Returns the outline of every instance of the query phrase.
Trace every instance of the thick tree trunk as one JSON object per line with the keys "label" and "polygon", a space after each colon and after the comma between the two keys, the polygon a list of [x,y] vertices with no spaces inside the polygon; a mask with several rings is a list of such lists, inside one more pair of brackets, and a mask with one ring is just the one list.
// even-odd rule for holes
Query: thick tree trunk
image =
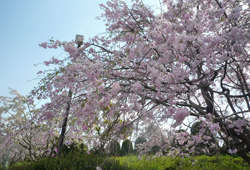
{"label": "thick tree trunk", "polygon": [[70,108],[71,101],[72,95],[72,93],[70,89],[69,91],[69,102],[68,100],[67,105],[66,112],[64,120],[62,127],[61,134],[59,140],[59,144],[57,150],[57,157],[59,157],[61,153],[62,148],[64,140],[64,138],[67,126],[67,121]]}
{"label": "thick tree trunk", "polygon": [[[214,107],[213,98],[213,92],[211,91],[209,91],[209,87],[206,87],[206,86],[202,88],[202,93],[205,101],[207,105],[207,113],[211,113],[211,114],[215,115],[216,118],[218,118],[220,117],[218,113],[216,111]],[[238,140],[241,139],[249,148],[250,143],[250,140],[247,135],[242,135],[244,134],[239,135],[233,130],[235,129],[229,129],[227,125],[223,123],[220,119],[215,120],[216,124],[218,122],[219,124],[221,129],[224,130],[226,134],[230,134],[231,137],[237,140],[236,143],[240,141]],[[242,152],[243,153],[236,153],[241,157],[250,165],[250,158],[246,153]],[[246,128],[244,131],[245,133],[248,132],[250,134]]]}
{"label": "thick tree trunk", "polygon": [[236,153],[241,157],[250,165],[250,157],[245,153]]}

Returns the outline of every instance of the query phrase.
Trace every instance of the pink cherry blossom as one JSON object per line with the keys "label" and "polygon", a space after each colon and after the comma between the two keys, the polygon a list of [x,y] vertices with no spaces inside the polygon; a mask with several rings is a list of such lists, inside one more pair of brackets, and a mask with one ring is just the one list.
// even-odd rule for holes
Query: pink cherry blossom
{"label": "pink cherry blossom", "polygon": [[46,49],[47,47],[47,42],[44,42],[40,44],[40,46]]}
{"label": "pink cherry blossom", "polygon": [[237,153],[237,149],[236,148],[233,150],[229,149],[228,152],[228,153],[232,154],[236,154]]}
{"label": "pink cherry blossom", "polygon": [[[125,139],[140,125],[144,126],[153,122],[171,125],[167,133],[159,133],[151,139],[145,146],[145,151],[154,146],[175,145],[169,154],[179,153],[188,156],[190,152],[196,152],[209,153],[208,146],[201,149],[195,145],[211,143],[223,150],[218,141],[223,139],[226,146],[231,138],[235,144],[240,140],[245,146],[250,147],[249,139],[249,121],[246,117],[250,110],[249,98],[250,78],[249,71],[250,67],[249,60],[250,41],[249,24],[250,13],[247,5],[247,1],[236,2],[228,1],[179,1],[163,0],[161,5],[166,5],[168,9],[163,8],[159,13],[141,1],[133,1],[131,5],[127,5],[124,1],[116,0],[111,0],[99,7],[104,11],[99,19],[103,19],[106,23],[107,36],[96,36],[84,43],[79,49],[73,41],[62,43],[58,40],[51,48],[62,45],[65,52],[69,54],[67,61],[54,58],[44,62],[46,66],[54,65],[60,67],[53,71],[41,71],[47,74],[40,82],[38,87],[33,89],[32,96],[28,99],[31,103],[35,98],[50,100],[39,109],[39,113],[33,119],[39,123],[46,122],[50,130],[62,127],[62,120],[68,120],[67,127],[70,133],[65,134],[67,138],[81,139],[89,135],[95,142],[86,138],[86,142],[91,146],[99,144],[114,138]],[[179,133],[175,132],[181,125],[187,132],[194,121],[202,121],[198,134]],[[169,138],[168,143],[161,143],[161,138]],[[47,43],[41,43],[41,47],[48,48]],[[236,153],[237,149],[229,150],[229,153]],[[187,147],[187,152],[183,151],[182,147]],[[180,141],[178,147],[175,140]],[[20,110],[13,110],[20,113]],[[245,159],[250,164],[249,159]]]}
{"label": "pink cherry blossom", "polygon": [[98,166],[97,165],[96,170],[103,170]]}

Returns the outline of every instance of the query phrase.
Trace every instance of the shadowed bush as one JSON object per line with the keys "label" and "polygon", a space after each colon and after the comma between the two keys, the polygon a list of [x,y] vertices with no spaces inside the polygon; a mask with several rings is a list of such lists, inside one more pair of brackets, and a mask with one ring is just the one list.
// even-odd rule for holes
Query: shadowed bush
{"label": "shadowed bush", "polygon": [[119,156],[121,151],[120,144],[117,140],[113,140],[111,143],[109,150],[110,148],[110,155],[113,156]]}
{"label": "shadowed bush", "polygon": [[103,170],[112,170],[117,169],[121,170],[130,169],[124,165],[120,165],[118,160],[111,158],[100,156],[96,154],[90,154],[75,152],[70,152],[67,156],[63,156],[59,158],[55,157],[51,158],[45,158],[30,162],[26,162],[20,163],[12,166],[7,170],[62,170],[66,169],[68,170],[72,169],[77,170],[96,170],[97,165],[98,166]]}
{"label": "shadowed bush", "polygon": [[121,151],[121,156],[124,156],[129,155],[134,153],[133,146],[132,147],[132,142],[131,141],[127,139],[128,140],[123,141]]}
{"label": "shadowed bush", "polygon": [[203,121],[199,121],[194,123],[193,124],[191,128],[191,134],[193,135],[197,135],[198,134],[200,129],[200,125],[202,122]]}

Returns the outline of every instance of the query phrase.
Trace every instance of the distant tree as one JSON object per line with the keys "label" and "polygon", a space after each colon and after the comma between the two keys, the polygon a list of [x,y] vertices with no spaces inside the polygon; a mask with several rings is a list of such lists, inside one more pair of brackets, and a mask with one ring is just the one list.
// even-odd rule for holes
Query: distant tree
{"label": "distant tree", "polygon": [[[40,110],[35,108],[34,103],[27,102],[27,97],[20,95],[17,90],[11,89],[10,90],[11,97],[0,96],[0,160],[0,164],[5,162],[8,156],[10,164],[18,161],[29,160],[33,160],[46,154],[48,150],[53,144],[53,138],[56,134],[56,130],[52,128],[55,126],[47,126],[44,122],[40,121],[38,123],[34,121],[36,117],[40,112]],[[51,132],[50,134],[47,134],[47,130]],[[50,121],[53,122],[53,120]]]}
{"label": "distant tree", "polygon": [[110,155],[115,156],[119,156],[121,151],[120,144],[117,140],[113,140],[110,145],[109,149],[110,151]]}
{"label": "distant tree", "polygon": [[124,156],[129,155],[134,153],[132,142],[128,139],[127,138],[124,142],[123,140],[121,151],[121,156]]}

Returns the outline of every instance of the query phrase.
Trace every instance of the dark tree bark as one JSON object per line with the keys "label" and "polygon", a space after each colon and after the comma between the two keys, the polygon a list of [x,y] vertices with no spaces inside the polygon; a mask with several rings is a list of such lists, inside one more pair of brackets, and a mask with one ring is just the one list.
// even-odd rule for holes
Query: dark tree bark
{"label": "dark tree bark", "polygon": [[68,113],[69,115],[71,101],[72,95],[72,93],[70,89],[69,91],[69,101],[67,103],[66,113],[62,127],[61,134],[59,139],[59,143],[57,151],[57,157],[61,157],[60,156],[61,153],[64,140],[65,134],[67,127]]}

